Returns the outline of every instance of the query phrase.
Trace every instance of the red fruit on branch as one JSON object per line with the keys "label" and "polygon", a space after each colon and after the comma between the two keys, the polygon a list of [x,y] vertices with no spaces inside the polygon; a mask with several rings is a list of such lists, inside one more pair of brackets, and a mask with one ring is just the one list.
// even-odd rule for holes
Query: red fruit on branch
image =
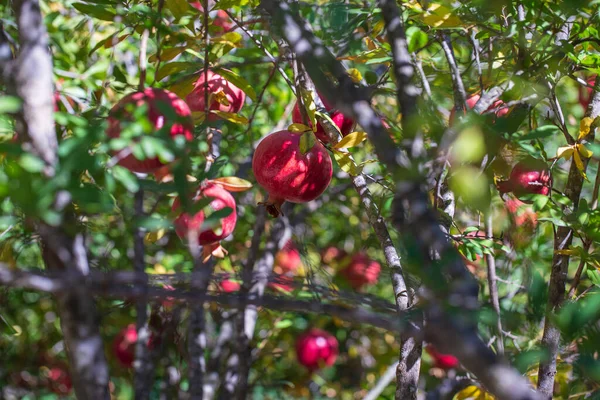
{"label": "red fruit on branch", "polygon": [[321,260],[324,264],[328,265],[332,263],[337,263],[344,259],[347,255],[346,251],[335,246],[331,246],[324,249],[321,253]]}
{"label": "red fruit on branch", "polygon": [[427,345],[426,348],[427,353],[433,358],[435,367],[447,370],[455,368],[459,366],[459,362],[457,358],[452,355],[439,353],[434,347],[433,345]]}
{"label": "red fruit on branch", "polygon": [[296,353],[299,363],[305,367],[311,372],[315,371],[324,366],[331,366],[334,364],[338,354],[338,341],[332,334],[319,329],[313,328],[306,331],[297,338],[296,343]]}
{"label": "red fruit on branch", "polygon": [[513,168],[511,172],[508,180],[498,182],[497,186],[500,193],[505,193],[512,192],[518,197],[523,195],[532,194],[549,195],[552,183],[552,178],[549,170],[545,162],[537,159],[528,159],[517,163]]}
{"label": "red fruit on branch", "polygon": [[361,289],[364,285],[371,285],[377,282],[378,277],[381,270],[381,267],[379,263],[371,259],[363,253],[357,253],[351,258],[349,265],[339,271],[339,274],[347,280],[351,287],[357,290]]}
{"label": "red fruit on branch", "polygon": [[[191,116],[191,111],[185,102],[173,93],[162,89],[148,88],[141,92],[132,93],[126,96],[113,107],[109,114],[107,135],[111,138],[120,138],[123,128],[121,124],[125,121],[131,121],[131,114],[135,109],[144,106],[148,107],[146,116],[156,131],[168,125],[171,138],[182,134],[188,141],[192,140],[194,125]],[[130,147],[119,151],[115,156],[120,158],[118,162],[121,166],[138,173],[149,173],[165,165],[158,157],[139,160],[132,154]],[[173,120],[161,110],[170,108],[177,117],[177,121]]]}
{"label": "red fruit on branch", "polygon": [[508,237],[512,243],[517,249],[529,244],[537,226],[537,215],[531,206],[530,206],[516,198],[509,198],[505,203],[505,207],[510,214],[513,225],[508,231]]}
{"label": "red fruit on branch", "polygon": [[[335,125],[340,129],[342,136],[346,136],[351,132],[355,122],[351,118],[336,110],[324,99],[320,96],[324,106],[326,109]],[[323,127],[318,123],[315,134],[318,139],[325,143],[329,143],[330,141]],[[293,109],[292,118],[293,123],[303,123],[302,116],[298,103],[296,103]]]}
{"label": "red fruit on branch", "polygon": [[277,292],[289,293],[293,291],[294,287],[293,285],[294,281],[292,277],[284,275],[276,274],[274,281],[270,281],[267,285],[269,288],[274,290]]}
{"label": "red fruit on branch", "polygon": [[281,214],[280,208],[284,201],[296,203],[304,203],[315,199],[323,193],[331,181],[333,168],[331,159],[325,148],[318,141],[306,154],[302,154],[300,147],[301,135],[284,130],[269,134],[260,142],[253,156],[252,165],[253,171],[257,181],[269,194],[269,198],[265,204],[269,213],[276,218]]}
{"label": "red fruit on branch", "polygon": [[291,240],[289,240],[286,244],[276,255],[274,265],[274,272],[278,274],[282,274],[294,272],[302,265],[302,261],[299,252]]}
{"label": "red fruit on branch", "polygon": [[[204,113],[206,110],[206,88],[208,88],[209,110],[213,110],[231,113],[238,113],[243,107],[245,100],[245,93],[239,88],[227,80],[222,76],[209,70],[206,72],[201,70],[198,80],[195,82],[193,91],[186,97],[186,101],[192,111]],[[217,115],[211,112],[208,117],[208,121],[215,121],[221,118]],[[207,85],[204,83],[208,81]]]}
{"label": "red fruit on branch", "polygon": [[[498,118],[503,117],[509,113],[510,108],[506,106],[502,100],[496,100],[488,108],[484,113],[490,112],[494,111],[494,113]],[[481,97],[481,94],[473,94],[467,98],[466,102],[468,109],[473,109]],[[454,108],[451,109],[449,121],[451,125],[454,122],[455,112]]]}
{"label": "red fruit on branch", "polygon": [[64,395],[69,393],[72,389],[72,383],[69,374],[66,370],[61,367],[51,367],[48,372],[48,380],[50,384],[50,389],[55,393],[60,395]]}
{"label": "red fruit on branch", "polygon": [[225,279],[218,283],[219,290],[225,293],[231,293],[239,291],[241,286],[240,283],[234,281],[230,279]]}
{"label": "red fruit on branch", "polygon": [[[135,347],[138,336],[135,324],[130,324],[119,333],[115,338],[113,342],[113,351],[118,361],[124,366],[128,368],[132,367],[135,356]],[[147,342],[147,347],[150,349],[155,348],[156,340],[153,334],[151,334]]]}
{"label": "red fruit on branch", "polygon": [[[220,27],[222,32],[227,32],[232,29],[233,24],[227,13],[223,10],[216,10],[210,24],[214,26]],[[201,1],[193,1],[189,3],[193,7],[203,13],[204,9]],[[211,7],[211,1],[209,4],[209,10]],[[213,14],[213,11],[208,13]]]}
{"label": "red fruit on branch", "polygon": [[[236,204],[235,200],[230,193],[217,184],[204,182],[195,196],[194,203],[206,198],[212,199],[209,205],[210,211],[215,212],[221,210],[227,207],[232,209],[231,213],[217,222],[215,226],[208,226],[204,225],[205,220],[208,215],[205,215],[205,210],[201,210],[192,216],[184,212],[179,215],[174,222],[177,235],[184,241],[187,241],[189,235],[194,235],[197,239],[199,245],[204,246],[204,256],[209,257],[211,253],[216,255],[217,252],[223,251],[218,242],[230,235],[234,230],[237,221]],[[176,198],[172,207],[173,212],[180,210],[180,199]]]}

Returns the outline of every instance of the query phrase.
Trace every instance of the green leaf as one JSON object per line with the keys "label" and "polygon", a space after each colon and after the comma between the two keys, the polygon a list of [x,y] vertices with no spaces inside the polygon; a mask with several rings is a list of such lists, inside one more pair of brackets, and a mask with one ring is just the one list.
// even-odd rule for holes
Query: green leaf
{"label": "green leaf", "polygon": [[108,21],[113,21],[116,15],[116,13],[112,7],[110,7],[99,5],[94,5],[82,3],[74,3],[73,7],[84,14],[97,19]]}
{"label": "green leaf", "polygon": [[22,168],[31,173],[38,173],[42,171],[45,165],[43,161],[39,158],[29,153],[24,153],[26,154],[22,154],[19,160],[19,164]]}
{"label": "green leaf", "polygon": [[187,62],[171,62],[161,66],[156,73],[156,79],[160,81],[161,80],[166,77],[174,74],[181,71],[192,68],[197,66],[197,63]]}
{"label": "green leaf", "polygon": [[210,112],[220,117],[220,118],[230,122],[243,125],[247,125],[249,123],[248,119],[238,114],[234,113],[225,112],[216,110],[211,110]]}
{"label": "green leaf", "polygon": [[166,0],[165,4],[166,8],[170,10],[177,19],[179,19],[185,15],[189,11],[190,7],[188,0]]}
{"label": "green leaf", "polygon": [[334,146],[335,149],[350,148],[354,147],[366,140],[367,136],[366,132],[360,132],[356,131],[347,135]]}
{"label": "green leaf", "polygon": [[409,52],[414,52],[419,49],[424,47],[428,41],[428,35],[419,28],[415,26],[411,26],[406,30],[406,34],[408,43],[408,48]]}
{"label": "green leaf", "polygon": [[303,155],[308,153],[314,146],[316,143],[316,138],[313,132],[309,131],[302,134],[301,135],[299,145],[300,151]]}
{"label": "green leaf", "polygon": [[133,192],[137,192],[139,188],[139,184],[135,175],[127,169],[118,165],[113,167],[113,175],[117,181],[119,181],[128,191]]}
{"label": "green leaf", "polygon": [[241,89],[251,100],[256,101],[256,93],[254,89],[247,80],[232,71],[221,68],[215,68],[214,71],[225,78],[234,85]]}
{"label": "green leaf", "polygon": [[280,329],[285,329],[292,326],[293,325],[293,321],[289,319],[286,319],[276,322],[274,325],[275,328]]}
{"label": "green leaf", "polygon": [[2,96],[0,99],[0,114],[11,113],[15,113],[21,110],[22,102],[18,97],[12,96]]}
{"label": "green leaf", "polygon": [[337,150],[333,151],[334,158],[342,170],[352,176],[358,176],[363,170],[358,166],[356,164],[349,153]]}
{"label": "green leaf", "polygon": [[527,141],[535,139],[540,139],[552,136],[560,132],[559,128],[555,125],[545,125],[537,128],[523,135],[514,135],[513,137],[518,141]]}

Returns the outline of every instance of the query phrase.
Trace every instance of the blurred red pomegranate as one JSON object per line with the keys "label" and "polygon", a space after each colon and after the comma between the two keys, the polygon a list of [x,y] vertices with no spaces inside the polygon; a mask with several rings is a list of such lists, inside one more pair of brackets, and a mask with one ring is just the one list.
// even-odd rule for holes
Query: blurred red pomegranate
{"label": "blurred red pomegranate", "polygon": [[266,285],[271,289],[277,292],[288,293],[292,292],[294,288],[293,283],[293,278],[289,276],[283,275],[276,275],[274,280],[271,281]]}
{"label": "blurred red pomegranate", "polygon": [[[213,26],[219,27],[222,32],[227,32],[231,30],[233,24],[227,13],[223,10],[218,10],[211,12],[209,11],[209,15],[214,14],[215,15],[211,15],[212,19],[211,24]],[[193,7],[203,13],[204,9],[201,1],[193,1],[189,3]],[[209,2],[209,9],[212,7],[213,2]]]}
{"label": "blurred red pomegranate", "polygon": [[319,329],[313,328],[306,331],[297,338],[296,343],[296,353],[298,361],[311,372],[315,371],[324,366],[331,366],[334,364],[338,354],[338,341],[332,334]]}
{"label": "blurred red pomegranate", "polygon": [[[186,101],[192,112],[204,113],[206,110],[206,102],[205,89],[208,89],[209,110],[215,110],[230,113],[238,113],[242,108],[244,104],[246,95],[242,90],[226,79],[222,76],[208,69],[208,72],[200,71],[198,74],[198,80],[195,82],[193,91],[186,96]],[[208,117],[208,121],[215,121],[221,118],[217,115],[211,112]],[[208,80],[208,84],[204,83]]]}
{"label": "blurred red pomegranate", "polygon": [[299,252],[293,242],[290,239],[285,245],[276,255],[274,265],[274,272],[278,274],[292,273],[296,271],[302,265],[302,261]]}
{"label": "blurred red pomegranate", "polygon": [[371,259],[363,253],[357,253],[351,258],[349,265],[339,271],[339,274],[347,280],[351,287],[357,290],[361,289],[364,285],[371,285],[377,282],[381,267],[379,263]]}
{"label": "blurred red pomegranate", "polygon": [[[324,106],[329,114],[331,119],[341,132],[342,136],[346,136],[351,132],[354,125],[354,120],[333,108],[327,101],[320,96]],[[325,143],[329,143],[330,141],[323,127],[319,123],[315,134],[317,138]],[[292,119],[293,123],[302,123],[302,115],[300,111],[298,103],[295,104],[292,114]]]}
{"label": "blurred red pomegranate", "polygon": [[498,182],[497,187],[500,193],[505,193],[512,192],[518,197],[529,194],[549,195],[551,190],[552,182],[551,174],[545,162],[541,160],[532,158],[518,162],[513,168],[511,172],[508,180]]}
{"label": "blurred red pomegranate", "polygon": [[346,251],[337,247],[333,246],[329,246],[321,252],[321,259],[322,263],[328,265],[332,263],[337,263],[343,260],[347,255]]}
{"label": "blurred red pomegranate", "polygon": [[221,291],[225,293],[231,293],[239,291],[240,287],[241,287],[240,283],[237,282],[230,279],[223,279],[222,281],[218,283],[219,289]]}
{"label": "blurred red pomegranate", "polygon": [[[138,335],[135,324],[130,324],[119,333],[115,338],[113,342],[113,351],[118,361],[124,366],[128,368],[132,367],[135,356],[135,347]],[[149,349],[155,348],[156,340],[153,334],[151,334],[148,340],[147,345]]]}
{"label": "blurred red pomegranate", "polygon": [[433,345],[427,345],[426,348],[427,353],[433,358],[435,367],[440,368],[446,370],[455,368],[459,366],[459,362],[457,358],[452,355],[439,353],[434,347]]}
{"label": "blurred red pomegranate", "polygon": [[[497,100],[484,112],[490,112],[494,111],[494,113],[498,118],[503,117],[509,113],[510,108],[504,105],[506,104],[501,100]],[[468,109],[473,109],[481,97],[481,94],[473,94],[467,98],[466,102]],[[449,120],[451,125],[453,124],[455,116],[455,111],[452,107]]]}
{"label": "blurred red pomegranate", "polygon": [[65,395],[69,393],[72,389],[72,383],[68,372],[64,368],[60,367],[51,367],[48,372],[48,378],[50,385],[50,389],[55,393],[61,395]]}

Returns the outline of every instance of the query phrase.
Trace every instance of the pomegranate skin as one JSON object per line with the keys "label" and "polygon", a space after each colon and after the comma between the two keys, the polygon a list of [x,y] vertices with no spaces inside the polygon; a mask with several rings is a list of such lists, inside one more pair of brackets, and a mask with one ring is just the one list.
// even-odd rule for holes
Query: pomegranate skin
{"label": "pomegranate skin", "polygon": [[434,366],[442,369],[447,370],[455,368],[459,366],[459,362],[457,358],[452,355],[439,353],[432,345],[428,345],[426,348],[427,353],[431,355],[434,360]]}
{"label": "pomegranate skin", "polygon": [[[227,13],[223,10],[217,10],[216,14],[211,22],[211,24],[215,26],[220,27],[223,32],[227,32],[231,29],[233,25]],[[190,5],[201,12],[205,11],[202,4],[201,1],[191,1]],[[212,6],[213,2],[209,2],[209,10]]]}
{"label": "pomegranate skin", "polygon": [[[354,124],[354,120],[340,112],[333,109],[331,105],[320,96],[323,103],[332,120],[340,130],[343,137],[351,133]],[[317,129],[315,134],[318,139],[325,143],[329,143],[330,141],[324,129],[321,124],[317,124]],[[296,103],[293,109],[292,118],[293,123],[303,123],[302,116],[298,103]]]}
{"label": "pomegranate skin", "polygon": [[357,290],[361,289],[364,285],[371,285],[377,282],[378,277],[381,270],[381,267],[379,263],[370,259],[369,257],[362,253],[357,253],[352,258],[348,266],[338,272],[347,280],[351,287]]}
{"label": "pomegranate skin", "polygon": [[[182,134],[189,142],[193,137],[193,133],[194,125],[191,116],[191,112],[187,104],[175,94],[166,90],[151,88],[147,88],[142,92],[137,92],[129,94],[120,100],[111,110],[108,117],[108,125],[107,135],[111,138],[119,138],[122,130],[121,125],[121,120],[131,120],[129,113],[125,109],[129,104],[133,104],[135,108],[145,105],[148,107],[147,118],[157,130],[161,129],[165,124],[166,116],[160,111],[159,104],[163,107],[170,107],[181,120],[172,124],[170,131],[171,138]],[[143,173],[149,173],[165,165],[157,158],[148,158],[142,161],[137,159],[132,153],[118,161],[118,164],[134,172]]]}
{"label": "pomegranate skin", "polygon": [[48,372],[48,379],[50,382],[50,387],[53,392],[60,395],[65,395],[69,393],[72,389],[72,384],[70,376],[66,370],[61,367],[52,367]]}
{"label": "pomegranate skin", "polygon": [[274,265],[274,272],[281,274],[291,272],[295,272],[302,264],[301,258],[299,252],[291,240],[289,240],[286,244],[276,255]]}
{"label": "pomegranate skin", "polygon": [[128,368],[132,367],[135,356],[135,346],[137,339],[137,331],[134,324],[130,324],[119,333],[115,338],[113,344],[113,351],[119,362],[124,366]]}
{"label": "pomegranate skin", "polygon": [[220,291],[224,292],[225,293],[231,293],[239,291],[239,290],[241,286],[238,282],[233,281],[229,279],[224,279],[218,284]]}
{"label": "pomegranate skin", "polygon": [[532,194],[549,195],[552,183],[551,175],[545,162],[536,159],[518,162],[512,169],[509,179],[498,183],[498,188],[501,193],[513,192],[518,197],[523,195]]}
{"label": "pomegranate skin", "polygon": [[332,162],[326,150],[320,143],[316,143],[306,154],[302,154],[299,146],[301,135],[284,130],[269,134],[260,142],[253,157],[252,168],[257,181],[269,194],[269,202],[280,206],[285,201],[296,203],[304,203],[315,199],[323,193],[331,181],[332,175]]}
{"label": "pomegranate skin", "polygon": [[[218,242],[231,234],[235,227],[237,220],[236,205],[235,200],[231,194],[220,186],[216,184],[209,183],[200,189],[199,193],[194,200],[197,201],[205,197],[213,199],[209,205],[213,211],[217,211],[227,207],[233,210],[229,215],[221,219],[219,226],[207,229],[201,229],[205,218],[204,210],[201,210],[191,217],[186,213],[180,214],[175,221],[175,227],[177,235],[183,240],[187,240],[189,230],[196,232],[198,236],[198,244],[204,246]],[[177,211],[180,207],[180,202],[178,198],[174,202],[172,210]],[[216,232],[215,229],[219,230],[220,227],[220,232]]]}
{"label": "pomegranate skin", "polygon": [[320,329],[313,328],[306,331],[297,338],[296,343],[296,353],[299,363],[305,367],[311,372],[318,370],[323,366],[332,366],[337,358],[339,352],[337,339],[332,335]]}
{"label": "pomegranate skin", "polygon": [[[204,71],[200,71],[198,80],[195,82],[193,91],[186,97],[186,101],[190,108],[194,112],[200,112],[204,113],[206,111],[205,98],[205,77],[207,75],[209,96],[222,91],[226,97],[229,105],[219,103],[214,97],[210,104],[209,110],[215,110],[230,113],[238,113],[242,108],[244,104],[246,95],[242,90],[228,81],[222,76],[209,70],[206,75]],[[208,117],[208,121],[215,121],[221,118],[215,114],[210,113]]]}

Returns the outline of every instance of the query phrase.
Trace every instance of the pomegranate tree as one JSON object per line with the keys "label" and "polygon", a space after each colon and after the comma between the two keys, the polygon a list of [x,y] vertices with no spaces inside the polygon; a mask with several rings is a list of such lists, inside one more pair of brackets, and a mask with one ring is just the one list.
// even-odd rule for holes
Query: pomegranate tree
{"label": "pomegranate tree", "polygon": [[324,366],[331,366],[334,364],[338,354],[338,341],[334,336],[327,332],[317,328],[313,328],[306,331],[299,336],[296,341],[296,353],[298,361],[311,372],[315,371]]}
{"label": "pomegranate tree", "polygon": [[[351,132],[354,125],[354,120],[333,108],[325,99],[319,95],[320,99],[322,100],[323,104],[335,125],[340,129],[342,136],[346,136]],[[317,129],[315,134],[318,139],[325,143],[329,143],[330,141],[324,129],[321,124],[317,124]],[[292,118],[293,123],[303,123],[302,116],[298,103],[296,103],[293,109]]]}
{"label": "pomegranate tree", "polygon": [[[193,137],[193,130],[194,126],[191,116],[191,112],[187,104],[175,94],[166,90],[152,88],[148,88],[143,91],[132,93],[126,96],[113,107],[109,114],[107,135],[111,138],[116,138],[120,137],[124,128],[124,122],[131,122],[133,110],[143,106],[147,107],[146,117],[153,126],[155,132],[167,125],[171,138],[182,134],[189,142]],[[152,172],[166,164],[157,157],[151,157],[141,161],[133,155],[131,148],[124,148],[114,155],[119,158],[118,164],[134,172],[147,173]],[[172,119],[161,110],[171,109],[173,115],[177,115],[177,120]]]}
{"label": "pomegranate tree", "polygon": [[293,242],[290,239],[286,244],[276,255],[274,265],[274,272],[278,274],[292,273],[301,267],[302,263],[301,259],[300,254]]}
{"label": "pomegranate tree", "polygon": [[[239,88],[220,75],[210,70],[207,71],[201,71],[197,80],[194,84],[194,88],[192,92],[186,96],[186,101],[192,111],[204,113],[206,110],[206,89],[208,89],[209,110],[213,110],[230,113],[238,113],[244,105],[246,94]],[[211,112],[208,117],[208,121],[216,121],[221,117]]]}
{"label": "pomegranate tree", "polygon": [[339,274],[347,280],[351,287],[357,290],[361,289],[364,285],[371,285],[377,282],[378,277],[381,270],[381,267],[379,263],[371,259],[363,253],[356,253],[351,259],[349,263],[346,267],[339,271]]}
{"label": "pomegranate tree", "polygon": [[440,353],[435,349],[433,345],[427,345],[425,349],[429,355],[433,358],[435,367],[446,370],[453,369],[459,366],[459,361],[455,356],[448,354],[444,354]]}
{"label": "pomegranate tree", "polygon": [[[201,185],[193,201],[197,202],[204,198],[212,199],[207,208],[212,212],[216,212],[227,207],[232,209],[230,214],[220,219],[215,226],[207,226],[203,223],[208,216],[204,208],[192,216],[187,213],[181,212],[174,222],[177,235],[183,240],[187,242],[191,235],[195,237],[198,245],[204,246],[203,251],[205,259],[211,255],[222,255],[223,251],[219,243],[223,239],[230,235],[233,231],[237,222],[236,203],[232,195],[226,190],[218,184],[205,181]],[[172,207],[173,211],[179,211],[180,207],[180,201],[177,197],[174,202]]]}
{"label": "pomegranate tree", "polygon": [[252,165],[253,171],[257,181],[268,193],[269,197],[265,204],[269,213],[275,217],[281,215],[280,207],[286,201],[294,203],[304,203],[315,199],[323,193],[331,181],[333,168],[331,159],[325,148],[318,141],[304,155],[300,148],[301,135],[284,130],[269,134],[260,142],[253,156]]}
{"label": "pomegranate tree", "polygon": [[529,194],[549,195],[552,183],[551,174],[545,162],[537,159],[528,159],[517,163],[513,168],[511,172],[508,180],[498,182],[497,186],[499,191],[503,193],[513,192],[518,197]]}

